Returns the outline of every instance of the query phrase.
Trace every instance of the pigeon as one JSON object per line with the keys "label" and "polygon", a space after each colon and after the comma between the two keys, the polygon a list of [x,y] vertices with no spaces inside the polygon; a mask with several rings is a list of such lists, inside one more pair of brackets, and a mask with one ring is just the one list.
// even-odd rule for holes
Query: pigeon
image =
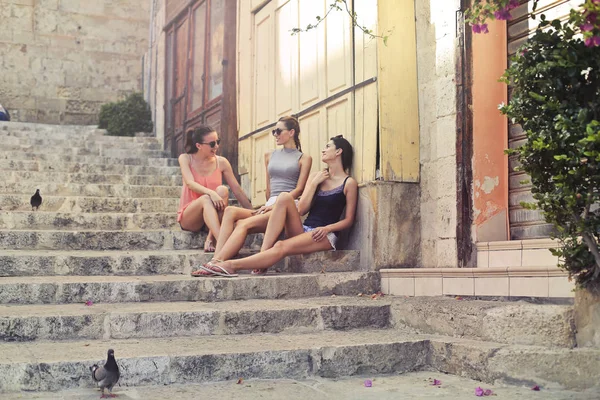
{"label": "pigeon", "polygon": [[[112,397],[116,397],[116,395],[112,394],[112,389],[118,381],[120,377],[119,368],[114,357],[114,350],[109,348],[106,362],[102,368],[96,364],[90,367],[90,370],[92,374],[92,378],[97,382],[100,389],[102,390],[102,394],[101,398]],[[105,388],[107,388],[110,393],[107,397],[104,392]]]}
{"label": "pigeon", "polygon": [[31,198],[30,203],[32,207],[32,212],[35,207],[36,212],[39,208],[39,207],[42,203],[42,198],[39,192],[41,191],[38,188],[35,193]]}

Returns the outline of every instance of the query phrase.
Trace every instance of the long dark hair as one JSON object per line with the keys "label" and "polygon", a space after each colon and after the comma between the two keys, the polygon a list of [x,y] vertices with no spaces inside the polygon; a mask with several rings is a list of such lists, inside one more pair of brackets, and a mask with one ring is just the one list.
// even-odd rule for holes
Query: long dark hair
{"label": "long dark hair", "polygon": [[198,149],[195,145],[199,143],[203,143],[203,138],[210,133],[215,131],[211,126],[207,125],[201,125],[195,128],[194,128],[187,131],[186,136],[184,148],[186,153],[191,154],[197,153]]}
{"label": "long dark hair", "polygon": [[301,152],[302,152],[301,145],[299,137],[300,131],[300,127],[297,118],[296,118],[292,116],[283,116],[285,117],[281,117],[278,121],[283,122],[288,130],[292,130],[292,128],[295,132],[295,133],[293,137],[296,148]]}
{"label": "long dark hair", "polygon": [[338,135],[329,139],[334,142],[336,149],[342,149],[342,154],[341,156],[343,169],[347,172],[349,172],[352,166],[353,160],[353,147],[342,135]]}

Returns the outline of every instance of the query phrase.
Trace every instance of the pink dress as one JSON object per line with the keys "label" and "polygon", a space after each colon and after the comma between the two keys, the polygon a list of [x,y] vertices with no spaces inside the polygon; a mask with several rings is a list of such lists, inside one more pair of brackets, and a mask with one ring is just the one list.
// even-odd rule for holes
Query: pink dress
{"label": "pink dress", "polygon": [[[188,154],[189,157],[190,167],[195,182],[209,189],[214,190],[219,186],[222,185],[222,171],[220,170],[217,155],[217,163],[216,168],[210,175],[204,176],[198,174],[191,165],[192,157]],[[198,199],[201,195],[191,190],[184,184],[182,188],[178,213],[177,214],[177,221],[180,222],[184,211],[194,200]]]}

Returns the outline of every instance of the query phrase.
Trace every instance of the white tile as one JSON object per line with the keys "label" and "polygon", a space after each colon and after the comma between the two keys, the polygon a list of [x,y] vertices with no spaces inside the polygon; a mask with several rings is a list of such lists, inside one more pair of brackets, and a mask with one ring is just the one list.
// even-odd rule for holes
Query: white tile
{"label": "white tile", "polygon": [[415,277],[408,277],[406,278],[389,278],[389,294],[397,296],[415,296]]}
{"label": "white tile", "polygon": [[414,290],[415,296],[443,296],[443,291],[442,276],[438,277],[420,277],[414,278],[415,280]]}

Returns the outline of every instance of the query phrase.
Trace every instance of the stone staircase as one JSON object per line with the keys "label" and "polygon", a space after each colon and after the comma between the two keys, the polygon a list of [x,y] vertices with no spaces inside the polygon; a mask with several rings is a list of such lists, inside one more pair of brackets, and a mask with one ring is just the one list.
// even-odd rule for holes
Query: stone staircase
{"label": "stone staircase", "polygon": [[[451,298],[410,298],[373,295],[380,291],[379,273],[360,270],[357,252],[341,251],[292,258],[277,266],[280,272],[261,277],[242,275],[238,278],[190,278],[191,265],[207,258],[198,249],[203,242],[202,235],[181,231],[175,219],[181,180],[175,159],[167,159],[154,138],[110,138],[92,127],[64,127],[12,123],[0,125],[0,367],[0,394],[94,387],[87,366],[103,361],[107,349],[113,347],[122,371],[121,386],[168,385],[257,378],[274,379],[332,378],[434,370],[480,380],[584,389],[600,383],[600,352],[592,349],[575,349],[571,306],[455,300]],[[37,213],[30,210],[29,197],[39,188],[45,202]],[[260,237],[248,240],[247,247],[255,249]]]}

